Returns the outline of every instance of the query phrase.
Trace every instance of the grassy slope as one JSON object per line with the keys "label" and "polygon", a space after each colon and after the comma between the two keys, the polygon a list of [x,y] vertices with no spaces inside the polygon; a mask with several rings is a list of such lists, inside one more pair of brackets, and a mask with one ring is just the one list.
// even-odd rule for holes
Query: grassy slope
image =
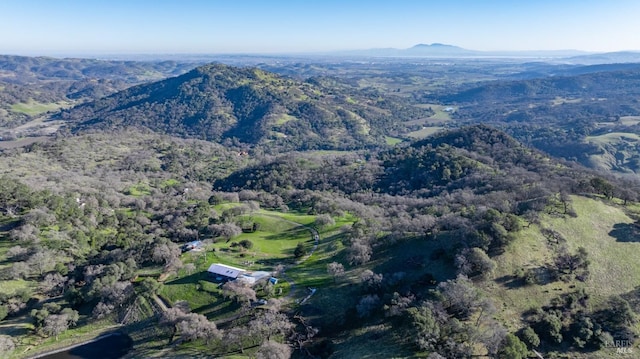
{"label": "grassy slope", "polygon": [[430,127],[423,127],[422,129],[407,133],[406,137],[409,137],[413,139],[423,139],[427,137],[431,136],[440,131],[444,129],[444,127],[437,126],[434,126]]}
{"label": "grassy slope", "polygon": [[29,115],[36,115],[61,108],[69,105],[63,102],[57,103],[40,103],[32,100],[26,103],[19,103],[11,105],[11,109],[13,112],[22,113]]}
{"label": "grassy slope", "polygon": [[613,132],[605,134],[596,136],[590,136],[586,137],[585,141],[590,142],[601,144],[615,144],[621,141],[631,142],[635,142],[640,141],[640,136],[636,135],[638,134],[623,132]]}
{"label": "grassy slope", "polygon": [[[588,281],[575,283],[576,288],[584,287],[591,296],[591,305],[598,305],[612,295],[627,293],[636,287],[640,282],[640,266],[636,254],[640,244],[640,236],[633,237],[629,225],[633,221],[620,207],[584,197],[573,197],[573,206],[578,214],[578,218],[543,217],[542,226],[553,229],[563,235],[571,252],[575,253],[578,247],[583,247],[587,250],[591,264],[590,269],[591,274]],[[496,258],[497,267],[494,273],[494,281],[489,282],[484,286],[486,291],[494,300],[498,309],[498,315],[513,331],[521,326],[520,313],[530,308],[548,304],[549,300],[574,289],[569,288],[570,283],[555,282],[540,286],[509,286],[509,278],[519,267],[530,268],[547,264],[553,260],[554,253],[536,225],[522,231],[517,240],[512,243],[504,254]],[[620,241],[612,235],[629,241]]]}
{"label": "grassy slope", "polygon": [[[165,282],[161,295],[171,302],[178,300],[188,300],[193,311],[206,315],[210,320],[218,321],[234,316],[237,312],[238,306],[224,299],[221,292],[214,283],[207,281],[206,270],[211,263],[221,262],[244,267],[243,261],[255,261],[249,268],[255,270],[272,270],[276,263],[288,263],[287,276],[295,281],[297,287],[295,300],[306,295],[305,287],[314,287],[319,289],[310,301],[319,307],[330,312],[334,309],[341,309],[345,305],[353,307],[355,303],[344,304],[344,300],[352,301],[358,288],[353,285],[356,277],[339,279],[337,289],[326,270],[326,265],[333,260],[346,263],[341,253],[344,247],[341,242],[342,234],[341,227],[354,222],[356,218],[348,214],[340,218],[335,218],[336,224],[319,230],[321,240],[315,253],[301,263],[293,264],[293,249],[301,239],[306,242],[310,250],[312,244],[310,232],[300,225],[313,225],[316,216],[293,212],[284,213],[273,211],[261,210],[251,215],[252,219],[261,224],[260,230],[254,233],[244,233],[228,243],[223,241],[214,244],[215,252],[194,252],[184,253],[183,262],[196,264],[196,271],[190,275],[183,270]],[[372,356],[380,351],[374,350],[364,342],[353,342],[353,338],[346,338],[337,344],[338,357],[360,357],[361,350],[353,351],[351,345],[362,345],[362,350],[369,350]],[[253,248],[245,252],[245,256],[240,256],[241,251],[220,251],[220,248],[228,248],[230,243],[244,239],[250,239],[254,244]],[[380,333],[380,328],[362,328],[357,340],[367,339],[371,333]],[[402,350],[392,338],[387,338],[389,353],[397,353]],[[289,291],[289,283],[281,279],[275,289],[283,288],[281,295],[286,296]],[[192,347],[189,345],[180,347],[179,352],[184,354]],[[216,205],[216,209],[232,207],[233,204]],[[228,357],[247,358],[246,354]],[[283,242],[288,242],[285,249],[280,246]],[[297,233],[292,238],[291,233]]]}
{"label": "grassy slope", "polygon": [[613,294],[621,294],[632,290],[640,281],[640,264],[637,260],[636,252],[640,246],[640,236],[630,236],[618,227],[626,228],[634,221],[619,208],[598,201],[575,196],[573,205],[578,213],[578,218],[565,220],[556,218],[549,221],[550,225],[567,238],[570,249],[574,251],[579,247],[586,247],[592,264],[590,267],[591,275],[586,284],[589,291],[594,295],[594,299],[599,301]]}

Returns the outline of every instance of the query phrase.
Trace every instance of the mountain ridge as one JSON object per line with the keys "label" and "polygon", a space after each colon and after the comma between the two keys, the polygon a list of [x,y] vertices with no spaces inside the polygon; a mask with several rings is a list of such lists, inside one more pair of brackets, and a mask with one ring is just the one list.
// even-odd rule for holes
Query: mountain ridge
{"label": "mountain ridge", "polygon": [[277,147],[291,149],[344,149],[363,148],[371,145],[384,143],[384,136],[398,129],[402,121],[423,117],[430,114],[430,110],[416,108],[401,98],[382,98],[373,92],[367,93],[343,86],[323,86],[322,80],[297,81],[255,68],[242,68],[219,64],[212,64],[199,67],[183,75],[148,84],[136,86],[110,96],[61,112],[60,117],[73,122],[72,127],[74,131],[127,126],[146,127],[157,132],[185,137],[219,141],[236,139],[245,144],[269,144]]}

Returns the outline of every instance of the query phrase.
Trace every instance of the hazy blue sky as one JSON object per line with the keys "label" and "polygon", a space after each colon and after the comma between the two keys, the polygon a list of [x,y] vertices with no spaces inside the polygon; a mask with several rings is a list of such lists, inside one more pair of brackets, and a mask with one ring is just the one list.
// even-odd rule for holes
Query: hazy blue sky
{"label": "hazy blue sky", "polygon": [[297,1],[259,0],[147,0],[0,0],[0,53],[29,54],[94,53],[230,53],[299,52],[390,47],[407,48],[419,43],[446,43],[477,50],[539,50],[572,49],[597,51],[640,50],[640,0],[415,0],[380,1],[376,0],[301,0]]}

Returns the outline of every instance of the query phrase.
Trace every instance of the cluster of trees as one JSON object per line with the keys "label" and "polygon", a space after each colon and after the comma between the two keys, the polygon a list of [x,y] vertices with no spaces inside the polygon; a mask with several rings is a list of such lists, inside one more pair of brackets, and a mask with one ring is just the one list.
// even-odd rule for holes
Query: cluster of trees
{"label": "cluster of trees", "polygon": [[[291,336],[303,337],[295,334],[299,329],[288,316],[280,312],[280,307],[277,299],[272,299],[269,304],[268,309],[262,310],[253,309],[250,305],[246,305],[238,317],[234,319],[233,325],[223,330],[218,328],[214,322],[210,321],[203,315],[191,312],[187,302],[178,302],[162,314],[161,323],[169,332],[169,343],[173,343],[177,335],[182,342],[201,340],[208,345],[213,344],[216,355],[222,355],[237,352],[244,353],[247,348],[258,347],[256,358],[269,358],[286,359],[290,357],[293,351],[291,345],[282,342]],[[235,289],[225,288],[226,291],[239,293],[239,285]],[[299,343],[303,344],[307,340],[303,340]]]}
{"label": "cluster of trees", "polygon": [[30,314],[33,319],[35,333],[42,333],[48,336],[54,336],[57,341],[59,334],[76,325],[80,316],[77,311],[70,308],[63,308],[59,305],[55,303],[45,303],[41,309],[33,309]]}
{"label": "cluster of trees", "polygon": [[[139,268],[161,265],[166,272],[182,268],[180,243],[201,238],[229,238],[241,232],[235,221],[236,213],[216,213],[208,202],[214,195],[209,184],[196,181],[202,178],[219,176],[240,161],[234,150],[203,142],[174,140],[141,133],[130,132],[110,135],[96,134],[70,139],[61,138],[54,142],[6,152],[1,167],[8,170],[15,162],[19,168],[33,168],[29,175],[19,179],[11,175],[0,178],[0,213],[6,237],[2,239],[11,242],[4,259],[12,265],[3,267],[0,276],[4,280],[18,279],[38,283],[34,286],[0,296],[0,320],[31,312],[37,334],[56,336],[76,323],[77,315],[69,315],[88,305],[92,317],[122,320],[141,299],[158,290],[158,283],[147,278],[135,286],[132,282]],[[54,309],[42,305],[51,299],[55,303],[64,303],[62,308]],[[120,145],[131,152],[119,152],[114,149]],[[107,160],[108,166],[95,164]],[[234,198],[223,198],[239,201],[236,193]],[[255,208],[253,201],[247,207]]]}
{"label": "cluster of trees", "polygon": [[568,343],[578,349],[591,351],[613,345],[614,339],[631,343],[635,340],[636,335],[633,327],[637,321],[636,314],[627,301],[620,296],[613,296],[601,306],[595,308],[595,310],[590,310],[589,295],[582,290],[558,297],[551,301],[550,305],[530,311],[526,319],[530,322],[530,327],[525,328],[520,334],[524,342],[533,348],[543,345],[550,347],[555,347]]}
{"label": "cluster of trees", "polygon": [[510,350],[513,345],[509,340],[506,329],[490,317],[495,310],[493,304],[488,298],[484,298],[469,280],[463,276],[459,276],[455,279],[440,283],[433,294],[436,298],[426,300],[420,303],[415,303],[404,311],[403,315],[409,320],[415,333],[411,338],[420,349],[446,357],[471,358],[478,345],[484,347],[488,355],[494,357],[500,352]]}

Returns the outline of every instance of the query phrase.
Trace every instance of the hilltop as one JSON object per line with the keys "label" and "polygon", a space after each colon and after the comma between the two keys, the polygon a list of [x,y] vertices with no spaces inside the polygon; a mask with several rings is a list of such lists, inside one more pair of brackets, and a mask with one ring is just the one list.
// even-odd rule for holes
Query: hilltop
{"label": "hilltop", "polygon": [[214,141],[234,140],[247,144],[266,144],[270,146],[293,149],[349,149],[384,143],[384,135],[402,129],[402,121],[423,117],[430,114],[429,110],[416,108],[403,99],[390,97],[382,98],[373,92],[364,92],[342,86],[333,81],[328,87],[318,80],[297,81],[254,68],[241,68],[218,64],[212,64],[197,68],[183,75],[150,84],[140,85],[101,99],[64,111],[60,117],[77,123],[73,127],[78,131],[115,128],[128,126],[145,127],[161,133],[190,138],[196,138]]}

